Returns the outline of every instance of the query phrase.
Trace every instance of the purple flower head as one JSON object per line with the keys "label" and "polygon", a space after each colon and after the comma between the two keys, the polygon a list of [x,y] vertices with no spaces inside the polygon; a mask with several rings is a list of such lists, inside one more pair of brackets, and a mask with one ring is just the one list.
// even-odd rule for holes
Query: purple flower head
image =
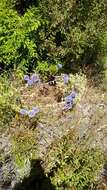
{"label": "purple flower head", "polygon": [[33,82],[30,78],[27,82],[27,83],[29,86],[33,85]]}
{"label": "purple flower head", "polygon": [[35,114],[34,110],[30,110],[32,111],[29,111],[28,115],[31,119],[32,118],[36,115]]}
{"label": "purple flower head", "polygon": [[28,116],[31,118],[35,117],[35,116],[39,111],[39,109],[34,107],[33,109],[28,112]]}
{"label": "purple flower head", "polygon": [[34,83],[40,82],[39,81],[39,76],[37,74],[33,74],[31,77],[31,79],[33,82]]}
{"label": "purple flower head", "polygon": [[73,105],[74,102],[73,102],[76,95],[74,92],[74,91],[70,93],[71,94],[67,96],[65,100],[65,104],[64,109],[68,110],[72,109]]}
{"label": "purple flower head", "polygon": [[68,110],[72,109],[73,105],[73,102],[68,102],[70,103],[66,103],[64,106],[64,109]]}
{"label": "purple flower head", "polygon": [[32,108],[32,109],[35,113],[36,115],[39,111],[39,109],[35,107]]}
{"label": "purple flower head", "polygon": [[24,75],[24,80],[27,81],[30,79],[28,75]]}
{"label": "purple flower head", "polygon": [[28,110],[25,108],[21,108],[23,109],[20,109],[19,113],[22,115],[27,115],[28,114]]}
{"label": "purple flower head", "polygon": [[73,102],[73,99],[71,95],[68,95],[66,98],[66,103]]}
{"label": "purple flower head", "polygon": [[60,64],[57,64],[58,69],[61,69],[63,67],[62,64],[58,63]]}
{"label": "purple flower head", "polygon": [[76,95],[76,92],[74,91],[72,91],[71,94],[70,94],[73,99],[75,99]]}
{"label": "purple flower head", "polygon": [[64,84],[67,84],[69,80],[69,76],[66,74],[65,73],[63,78],[64,80]]}

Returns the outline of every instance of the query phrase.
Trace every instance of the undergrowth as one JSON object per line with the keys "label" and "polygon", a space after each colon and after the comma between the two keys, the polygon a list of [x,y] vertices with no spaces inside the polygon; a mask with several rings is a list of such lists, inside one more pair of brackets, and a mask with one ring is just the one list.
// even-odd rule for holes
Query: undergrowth
{"label": "undergrowth", "polygon": [[90,143],[90,136],[89,131],[83,138],[79,139],[78,135],[72,130],[67,135],[62,138],[56,143],[55,141],[48,151],[45,162],[45,166],[46,168],[47,174],[51,179],[52,184],[55,185],[56,189],[61,189],[73,190],[94,189],[99,180],[100,176],[100,172],[103,166],[104,162],[104,157],[101,151],[98,147],[93,147]]}
{"label": "undergrowth", "polygon": [[[57,190],[65,189],[76,190],[94,189],[98,186],[100,178],[100,173],[104,163],[104,155],[100,146],[93,146],[93,142],[96,137],[96,126],[95,122],[98,122],[102,116],[102,111],[96,110],[95,114],[91,116],[90,125],[95,126],[95,128],[87,130],[88,125],[86,121],[88,112],[87,111],[88,107],[84,108],[84,114],[80,111],[82,104],[85,100],[89,107],[90,103],[94,104],[98,103],[100,94],[97,97],[92,90],[87,90],[87,81],[86,76],[80,73],[75,75],[68,75],[69,79],[65,85],[65,75],[55,76],[56,84],[49,84],[49,82],[40,81],[31,85],[27,82],[21,79],[19,80],[15,74],[9,77],[1,77],[0,81],[1,85],[0,103],[2,112],[0,112],[1,121],[0,130],[3,132],[4,125],[6,128],[5,133],[10,136],[10,141],[12,145],[11,154],[14,158],[19,178],[22,180],[24,176],[29,176],[30,169],[31,165],[30,161],[40,158],[40,151],[44,150],[42,155],[43,163],[43,167],[45,170],[46,175]],[[39,113],[35,114],[31,117],[29,117],[29,113],[33,107],[39,108]],[[68,100],[73,104],[68,105],[69,110],[64,110],[64,106]],[[23,109],[27,109],[27,115],[21,111]],[[86,130],[85,137],[83,131],[81,135],[81,130]],[[43,142],[41,148],[38,146]],[[103,101],[103,94],[100,100]],[[33,77],[29,76],[29,81]],[[74,99],[70,98],[73,94]],[[103,119],[105,125],[106,119]],[[52,132],[53,136],[50,135]]]}

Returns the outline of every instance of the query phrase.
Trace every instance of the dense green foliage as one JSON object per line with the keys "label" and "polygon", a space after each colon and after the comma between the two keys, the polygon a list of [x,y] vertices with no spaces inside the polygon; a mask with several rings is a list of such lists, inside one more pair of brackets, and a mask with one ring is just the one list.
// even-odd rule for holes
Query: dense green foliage
{"label": "dense green foliage", "polygon": [[70,68],[72,71],[74,67],[77,71],[79,65],[88,64],[94,64],[98,55],[101,51],[102,44],[102,40],[104,33],[106,29],[106,4],[105,0],[101,1],[95,0],[90,0],[73,1],[67,0],[62,3],[62,1],[60,0],[52,1],[44,0],[46,1],[42,1],[42,5],[41,5],[43,13],[48,20],[49,20],[49,24],[47,28],[46,28],[42,38],[43,39],[42,44],[43,49],[42,54],[46,59],[55,63],[59,61],[65,64],[65,67]]}
{"label": "dense green foliage", "polygon": [[90,0],[73,1],[67,0],[62,3],[62,0],[51,1],[47,0],[37,1],[18,1],[14,0],[8,1],[0,1],[0,18],[1,16],[0,25],[0,62],[5,69],[21,67],[19,68],[24,71],[26,67],[29,70],[35,69],[42,61],[42,65],[47,62],[48,65],[52,64],[63,63],[65,68],[78,71],[79,67],[85,65],[89,64],[94,65],[98,60],[100,55],[103,50],[103,40],[106,29],[106,9],[107,11],[106,1]]}
{"label": "dense green foliage", "polygon": [[35,8],[30,9],[23,15],[25,16],[20,17],[15,10],[12,9],[7,7],[0,6],[0,18],[1,16],[0,23],[1,27],[0,34],[0,63],[7,69],[12,68],[16,69],[17,67],[23,70],[30,67],[32,68],[35,67],[39,58],[37,51],[38,28],[42,26],[40,25],[43,24],[43,19],[42,21],[40,17],[37,9]]}

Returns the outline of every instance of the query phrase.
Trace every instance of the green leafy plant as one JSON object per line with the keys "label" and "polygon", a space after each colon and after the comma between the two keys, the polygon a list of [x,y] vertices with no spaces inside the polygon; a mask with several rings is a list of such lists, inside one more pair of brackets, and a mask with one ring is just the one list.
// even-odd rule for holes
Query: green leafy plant
{"label": "green leafy plant", "polygon": [[55,63],[58,61],[62,62],[66,66],[64,67],[68,72],[73,71],[78,71],[82,65],[82,67],[89,64],[95,67],[96,60],[98,60],[98,55],[100,54],[102,46],[102,37],[106,29],[106,4],[105,0],[100,2],[96,0],[92,0],[86,1],[87,0],[73,1],[67,0],[63,2],[63,4],[61,0],[51,1],[53,0],[44,0],[46,1],[41,1],[40,5],[42,10],[41,14],[49,21],[49,24],[41,31],[40,35],[41,39],[40,48],[40,56],[50,61]]}
{"label": "green leafy plant", "polygon": [[92,147],[90,142],[91,142],[90,137],[91,133],[86,134],[83,138],[79,139],[77,135],[74,131],[70,131],[68,135],[65,136],[60,140],[54,143],[53,144],[49,151],[47,156],[46,157],[46,164],[45,164],[47,175],[51,178],[51,182],[55,185],[56,189],[61,190],[69,189],[76,190],[94,189],[95,185],[98,184],[99,172],[100,172],[102,167],[103,167],[104,159],[102,152],[98,147]]}
{"label": "green leafy plant", "polygon": [[58,72],[58,69],[56,65],[54,64],[50,64],[47,62],[38,62],[38,64],[36,68],[37,72],[39,72],[44,79],[46,79],[50,76],[48,75],[55,74]]}
{"label": "green leafy plant", "polygon": [[0,16],[1,18],[0,23],[1,27],[0,34],[0,61],[3,65],[5,69],[9,69],[15,68],[13,69],[20,68],[25,71],[27,70],[25,69],[31,69],[35,67],[37,63],[37,60],[39,60],[39,56],[37,51],[38,31],[39,27],[44,23],[43,19],[41,19],[38,11],[37,8],[32,7],[32,8],[27,10],[27,11],[24,15],[20,17],[14,9],[5,7],[2,4],[2,2],[0,2]]}

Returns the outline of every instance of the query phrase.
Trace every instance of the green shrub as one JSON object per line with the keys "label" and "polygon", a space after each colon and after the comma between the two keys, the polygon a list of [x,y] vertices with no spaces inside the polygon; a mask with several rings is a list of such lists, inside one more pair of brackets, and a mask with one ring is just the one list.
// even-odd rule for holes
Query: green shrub
{"label": "green shrub", "polygon": [[94,187],[98,184],[99,176],[101,170],[104,162],[104,158],[101,150],[97,147],[92,147],[90,141],[91,143],[92,138],[90,138],[91,133],[80,139],[76,137],[74,132],[72,130],[68,135],[64,136],[59,142],[55,142],[52,146],[48,152],[48,156],[46,156],[46,163],[45,168],[46,166],[47,175],[51,178],[51,182],[55,185],[56,189],[61,190],[66,190],[64,189],[71,190],[77,190],[94,189]]}
{"label": "green shrub", "polygon": [[14,69],[19,68],[22,70],[26,71],[26,69],[31,69],[35,67],[37,63],[37,60],[39,60],[39,57],[37,49],[38,37],[38,30],[44,22],[40,17],[39,13],[37,9],[33,7],[32,8],[27,10],[27,11],[24,15],[20,17],[15,10],[14,10],[9,7],[8,9],[5,5],[4,7],[1,1],[0,3],[0,18],[1,16],[0,23],[1,27],[0,32],[0,63],[2,63],[3,64],[5,69],[14,68]]}
{"label": "green shrub", "polygon": [[99,54],[101,50],[102,38],[103,35],[106,29],[106,2],[105,0],[101,1],[97,0],[87,0],[73,1],[67,0],[62,3],[62,1],[60,0],[53,1],[51,0],[46,0],[41,2],[41,9],[44,17],[49,21],[49,25],[42,30],[41,37],[40,50],[41,57],[42,57],[48,60],[55,63],[58,61],[60,61],[65,64],[65,68],[67,68],[69,72],[74,70],[74,71],[79,69],[79,66],[86,64],[90,64],[94,65]]}
{"label": "green shrub", "polygon": [[39,72],[44,79],[46,79],[50,76],[48,75],[55,74],[58,72],[58,69],[56,65],[54,64],[50,64],[47,62],[38,62],[36,69],[38,73]]}
{"label": "green shrub", "polygon": [[[106,29],[106,0],[101,1],[97,0],[89,0],[73,1],[67,0],[63,2],[63,4],[61,0],[51,1],[53,0],[36,1],[22,0],[24,1],[9,0],[11,1],[4,0],[6,1],[0,1],[0,27],[1,25],[0,34],[0,62],[4,67],[4,69],[15,68],[13,69],[19,68],[24,71],[29,70],[29,71],[36,68],[38,61],[39,63],[39,70],[44,64],[48,63],[48,70],[52,69],[50,72],[56,73],[54,68],[50,67],[50,64],[54,65],[61,62],[64,66],[64,70],[67,69],[67,71],[78,71],[81,66],[88,64],[94,64],[99,57],[102,47],[103,36]],[[21,14],[20,16],[17,11]],[[14,8],[16,5],[16,9]]]}

